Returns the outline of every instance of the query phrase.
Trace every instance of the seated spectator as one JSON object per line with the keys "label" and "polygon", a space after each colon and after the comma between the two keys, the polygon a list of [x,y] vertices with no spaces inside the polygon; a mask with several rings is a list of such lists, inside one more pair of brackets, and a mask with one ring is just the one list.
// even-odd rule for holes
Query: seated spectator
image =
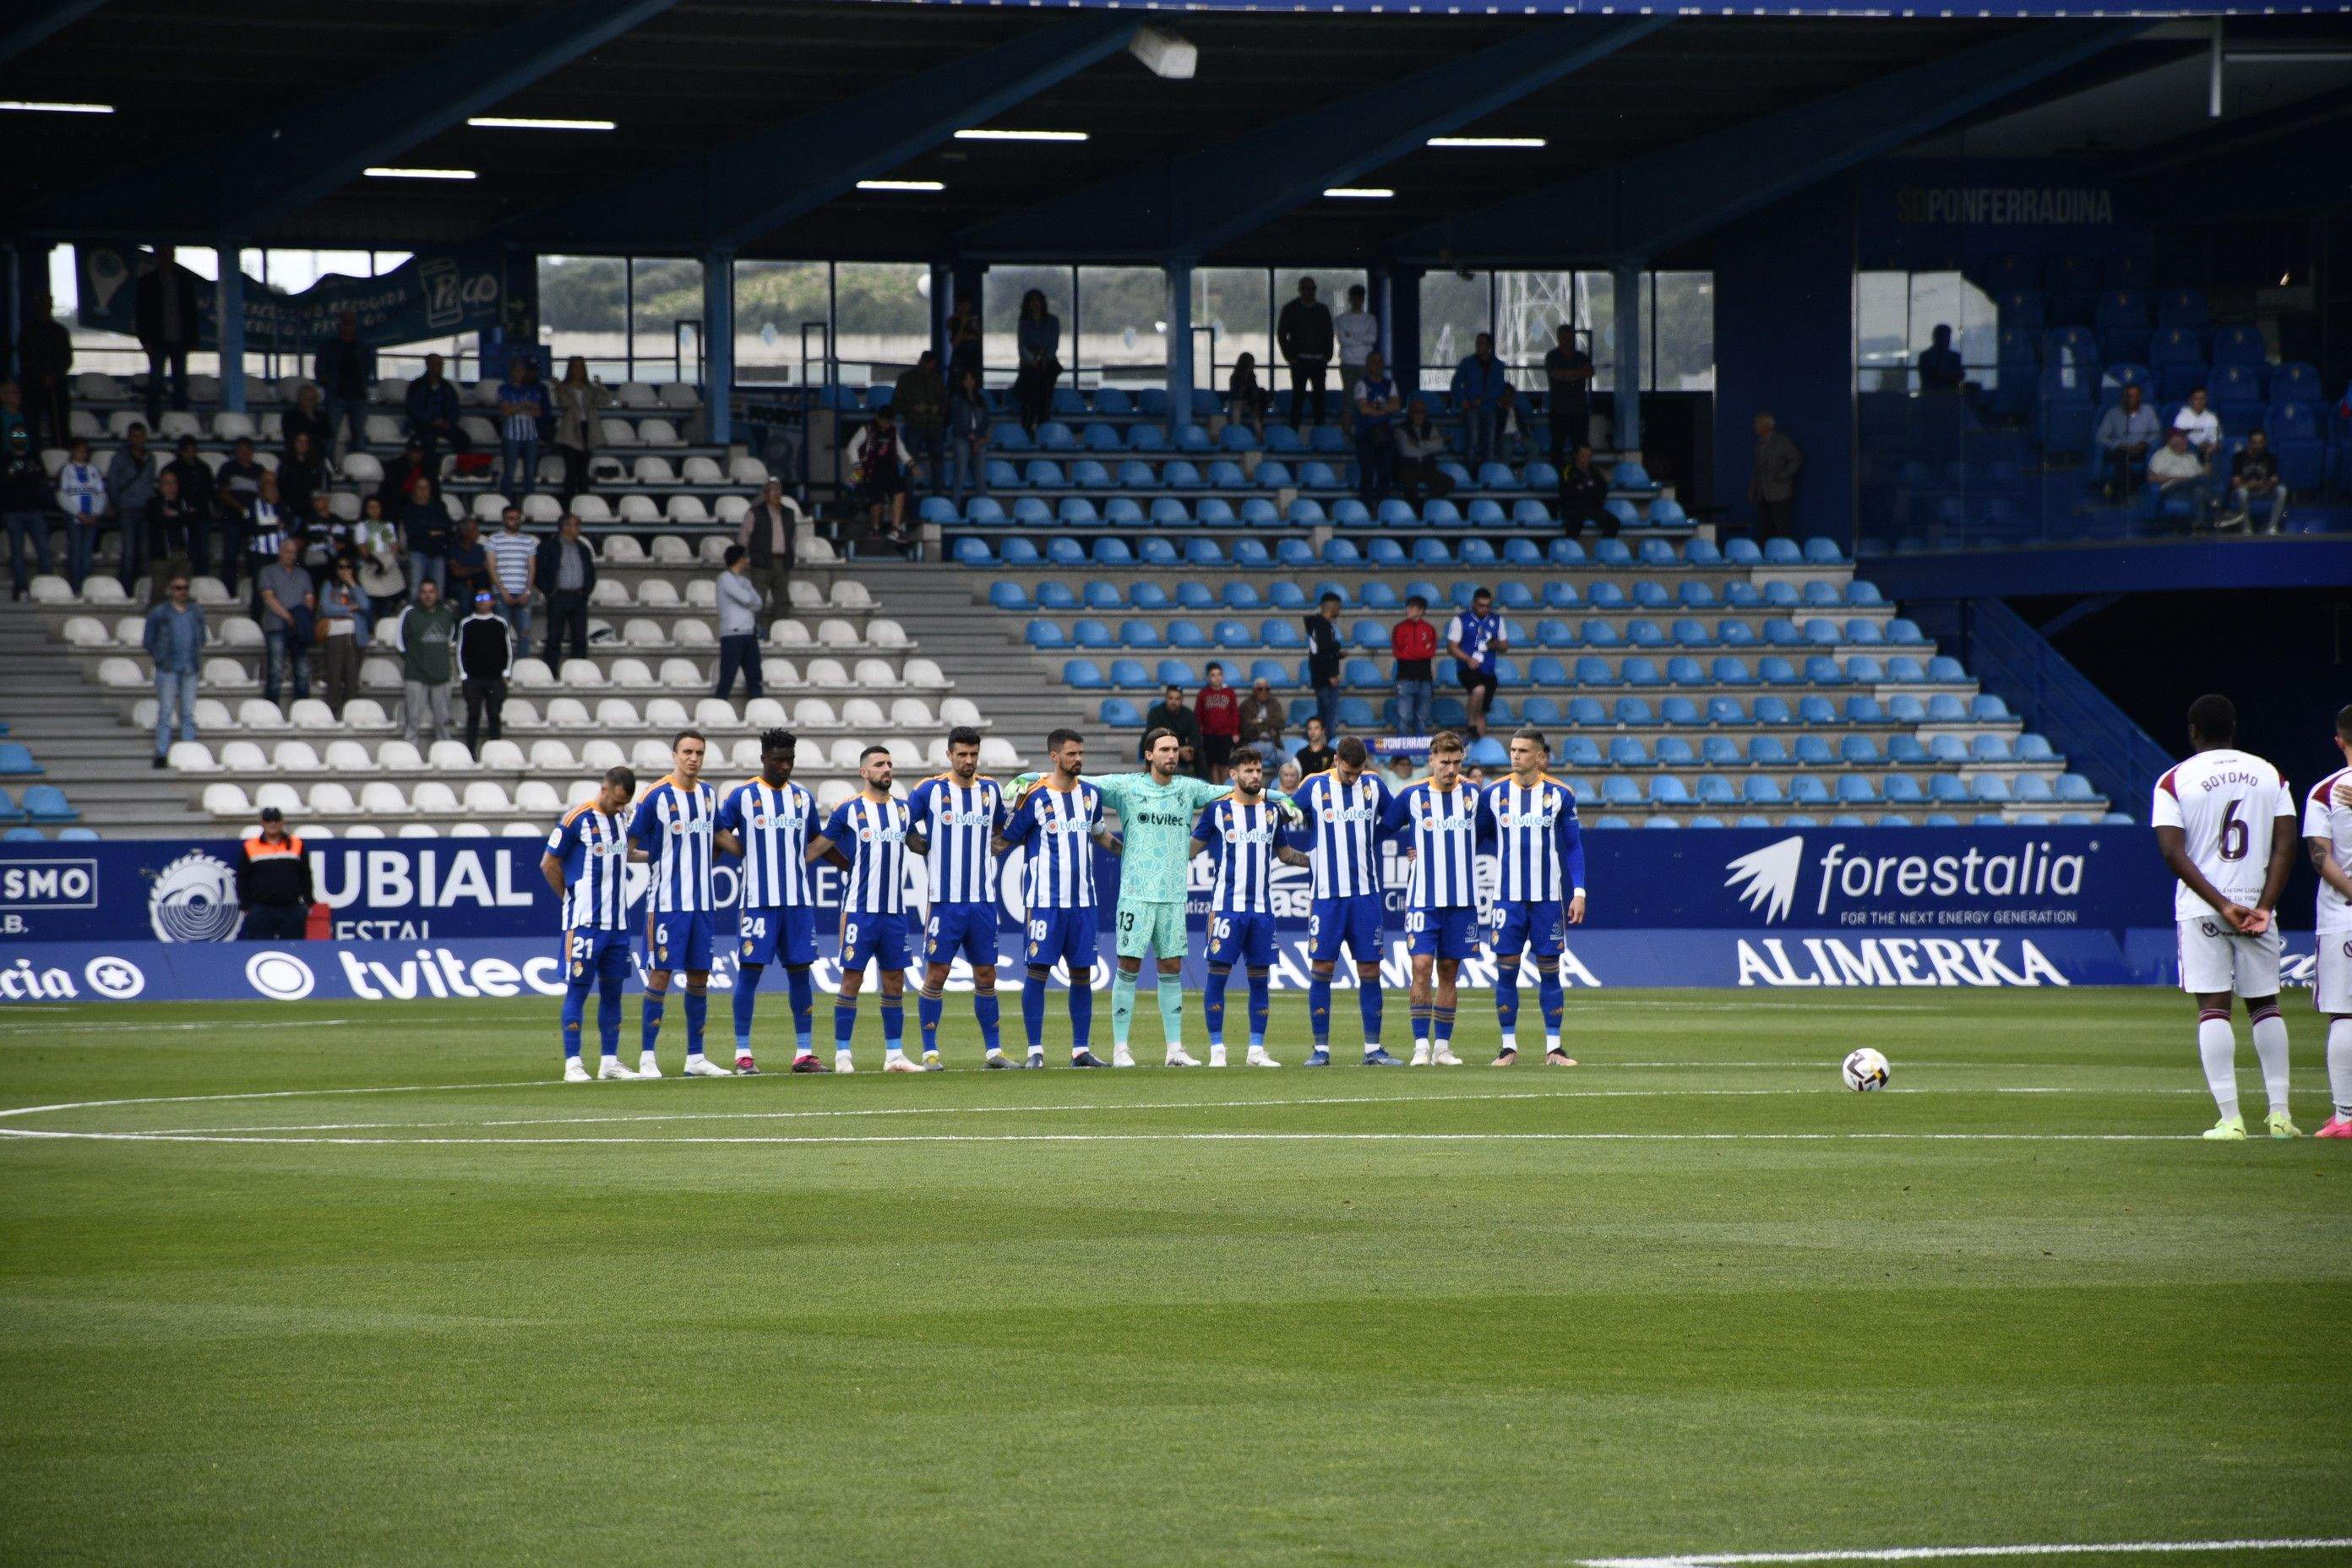
{"label": "seated spectator", "polygon": [[895,382],[891,406],[915,466],[924,473],[932,494],[940,493],[944,480],[944,446],[947,395],[935,352],[927,349],[921,353],[916,364],[899,375]]}
{"label": "seated spectator", "polygon": [[1405,411],[1404,417],[1394,432],[1395,481],[1404,499],[1418,508],[1430,499],[1444,499],[1455,489],[1454,479],[1441,471],[1440,464],[1448,453],[1443,432],[1430,417],[1426,401],[1416,395]]}
{"label": "seated spectator", "polygon": [[246,540],[247,525],[267,472],[256,460],[254,444],[249,438],[239,438],[235,444],[230,459],[223,464],[215,477],[215,509],[220,526],[220,560],[225,585],[233,595],[237,588],[240,572],[246,570]]}
{"label": "seated spectator", "polygon": [[1394,440],[1395,417],[1402,405],[1398,384],[1387,372],[1382,355],[1374,350],[1368,356],[1362,375],[1346,393],[1355,407],[1355,438],[1359,468],[1359,495],[1366,505],[1376,505],[1393,485],[1397,451]]}
{"label": "seated spectator", "polygon": [[267,647],[263,698],[276,703],[290,678],[291,698],[299,701],[309,696],[310,647],[317,606],[315,580],[300,563],[300,542],[292,533],[280,533],[274,561],[260,569],[257,576],[260,622]]}
{"label": "seated spectator", "polygon": [[2257,429],[2250,434],[2245,447],[2234,457],[2231,466],[2231,514],[2221,525],[2228,527],[2248,526],[2256,509],[2265,510],[2267,516],[2257,531],[2274,534],[2280,531],[2289,496],[2279,477],[2275,456],[2269,448],[2265,431]]}
{"label": "seated spectator", "polygon": [[418,478],[424,478],[437,495],[439,489],[438,460],[426,456],[422,441],[412,438],[405,445],[401,455],[384,468],[384,477],[378,492],[383,498],[387,514],[395,514],[411,500],[414,485]]}
{"label": "seated spectator", "polygon": [[403,737],[414,744],[422,731],[429,730],[429,739],[451,739],[449,689],[454,665],[457,617],[441,600],[437,582],[427,576],[414,587],[414,603],[403,610],[394,625],[393,645],[403,655]]}
{"label": "seated spectator", "polygon": [[503,704],[520,645],[510,626],[497,611],[494,594],[486,589],[473,595],[471,613],[457,626],[456,648],[458,676],[466,710],[464,743],[478,761],[487,719],[487,739],[500,740]]}
{"label": "seated spectator", "polygon": [[1461,361],[1453,377],[1451,388],[1456,406],[1465,416],[1466,459],[1474,466],[1495,458],[1499,396],[1507,381],[1504,366],[1495,355],[1493,334],[1482,331],[1476,335],[1473,353]]}
{"label": "seated spectator", "polygon": [[161,600],[167,574],[187,574],[192,549],[202,540],[209,521],[182,500],[175,466],[165,468],[156,478],[154,491],[148,502],[141,527],[148,560],[155,565],[153,598]]}
{"label": "seated spectator", "polygon": [[1282,763],[1277,773],[1275,788],[1286,795],[1292,795],[1298,789],[1306,775],[1297,758],[1286,758]]}
{"label": "seated spectator", "polygon": [[2217,416],[2209,410],[2207,390],[2200,385],[2192,390],[2186,404],[2175,416],[2172,428],[2187,433],[2189,447],[2196,452],[2200,460],[2210,464],[2222,433]]}
{"label": "seated spectator", "polygon": [[99,530],[108,508],[106,477],[91,462],[89,440],[76,437],[68,447],[68,460],[58,469],[54,490],[57,508],[66,515],[68,534],[67,577],[78,595],[91,568]]}
{"label": "seated spectator", "polygon": [[282,437],[290,449],[297,437],[309,437],[313,451],[324,454],[331,449],[332,428],[322,405],[320,390],[315,383],[305,382],[298,389],[295,405],[282,416]]}
{"label": "seated spectator", "polygon": [[742,673],[748,697],[754,699],[763,696],[760,646],[761,590],[750,579],[751,553],[742,544],[731,544],[725,550],[723,569],[717,584],[718,630],[719,658],[715,695],[723,700],[730,698],[737,672]]}
{"label": "seated spectator", "polygon": [[547,387],[541,382],[535,359],[527,352],[510,355],[507,376],[498,392],[501,421],[500,483],[509,496],[520,497],[529,493],[537,478],[540,450],[544,426],[552,411]]}
{"label": "seated spectator", "polygon": [[1596,527],[1604,538],[1615,538],[1621,522],[1605,506],[1611,486],[1608,478],[1595,466],[1591,447],[1579,443],[1569,466],[1561,470],[1558,498],[1565,536],[1574,540],[1587,524]]}
{"label": "seated spectator", "polygon": [[413,598],[420,583],[428,580],[445,593],[447,586],[446,557],[451,535],[449,512],[429,479],[419,472],[411,481],[406,501],[398,517],[401,545],[408,562],[408,589]]}
{"label": "seated spectator", "polygon": [[[1254,354],[1244,351],[1238,357],[1229,378],[1226,405],[1229,418],[1245,426],[1263,441],[1265,417],[1271,403],[1271,394],[1258,383]],[[1352,420],[1352,407],[1348,416]]]}
{"label": "seated spectator", "polygon": [[1506,381],[1496,396],[1495,415],[1496,422],[1496,445],[1498,457],[1516,462],[1526,458],[1529,447],[1524,418],[1524,411],[1515,386]]}
{"label": "seated spectator", "polygon": [[347,552],[332,559],[328,584],[319,595],[315,628],[323,700],[338,721],[358,689],[361,652],[370,634],[373,605],[357,581],[357,562]]}
{"label": "seated spectator", "polygon": [[955,506],[961,510],[968,489],[980,495],[988,495],[987,456],[992,417],[982,387],[981,373],[975,365],[958,369],[949,408],[946,455],[951,468],[950,490]]}
{"label": "seated spectator", "polygon": [[1194,714],[1200,731],[1207,776],[1212,783],[1224,783],[1228,775],[1234,750],[1239,734],[1239,696],[1225,681],[1223,663],[1212,660],[1205,668],[1205,684],[1194,700]]}
{"label": "seated spectator", "polygon": [[2144,406],[2141,389],[2137,384],[2126,384],[2123,390],[2121,403],[2105,410],[2094,436],[2105,478],[2105,491],[2110,501],[2121,501],[2134,486],[2134,478],[2143,470],[2149,455],[2161,437],[2157,415]]}
{"label": "seated spectator", "polygon": [[106,485],[109,510],[115,519],[120,546],[118,579],[127,593],[147,564],[147,508],[153,497],[160,466],[156,455],[148,445],[146,426],[133,422],[127,430],[125,445],[112,454],[107,466]]}
{"label": "seated spectator", "polygon": [[200,655],[208,638],[203,609],[189,599],[190,584],[186,573],[173,572],[167,576],[163,600],[150,608],[142,633],[142,646],[153,664],[157,710],[152,767],[165,767],[176,717],[178,740],[192,742],[198,737],[193,715],[199,678]]}
{"label": "seated spectator", "polygon": [[1282,702],[1274,696],[1268,680],[1261,677],[1254,681],[1249,692],[1239,703],[1239,744],[1254,749],[1270,762],[1279,749],[1286,719]]}
{"label": "seated spectator", "polygon": [[892,411],[887,407],[876,411],[870,422],[852,437],[845,452],[846,464],[855,479],[858,496],[867,508],[871,532],[902,547],[907,542],[904,520],[906,498],[911,480],[920,473],[904,448]]}
{"label": "seated spectator", "polygon": [[457,387],[445,377],[443,355],[427,353],[422,373],[407,386],[404,400],[408,437],[420,444],[428,460],[444,448],[460,454],[470,451],[470,440],[460,425],[461,403]]}
{"label": "seated spectator", "polygon": [[1965,371],[1960,354],[1951,347],[1952,329],[1948,324],[1938,324],[1933,329],[1931,345],[1917,355],[1918,385],[1923,392],[1937,393],[1957,392],[1963,388]]}
{"label": "seated spectator", "polygon": [[2150,458],[2147,467],[2148,480],[2157,487],[2159,503],[2176,496],[2188,497],[2192,527],[2205,521],[2210,510],[2207,485],[2210,466],[2189,446],[2189,432],[2177,426],[2168,435],[2165,445]]}
{"label": "seated spectator", "polygon": [[1328,737],[1327,729],[1320,716],[1311,716],[1307,720],[1305,743],[1292,757],[1304,774],[1307,775],[1328,771],[1335,761],[1336,753]]}
{"label": "seated spectator", "polygon": [[518,648],[527,645],[530,630],[530,610],[539,541],[524,531],[522,509],[510,503],[502,511],[499,531],[484,543],[489,557],[497,608],[514,632]]}
{"label": "seated spectator", "polygon": [[162,471],[174,479],[179,499],[187,514],[187,531],[183,550],[189,570],[199,575],[211,572],[211,536],[218,519],[218,504],[213,468],[203,460],[197,438],[190,435],[179,440],[176,456]]}
{"label": "seated spectator", "polygon": [[561,503],[568,509],[576,496],[593,488],[592,455],[602,443],[602,411],[614,401],[613,395],[601,381],[590,376],[584,358],[574,354],[568,359],[564,377],[551,391],[555,417],[554,441],[564,468]]}
{"label": "seated spectator", "polygon": [[354,561],[359,588],[367,595],[373,610],[387,610],[406,597],[406,572],[398,527],[387,517],[381,497],[371,495],[362,500],[361,519],[352,526],[349,547]]}
{"label": "seated spectator", "polygon": [[357,315],[347,310],[338,316],[335,335],[322,342],[314,358],[313,375],[324,393],[329,429],[341,425],[348,432],[347,451],[366,451],[365,420],[376,374],[375,351],[357,341]]}
{"label": "seated spectator", "polygon": [[[1175,733],[1180,742],[1180,769],[1198,776],[1204,768],[1201,726],[1189,707],[1184,703],[1181,688],[1171,682],[1163,688],[1160,701],[1149,710],[1144,718],[1142,734],[1164,728]],[[1140,761],[1144,752],[1139,736],[1136,753]]]}
{"label": "seated spectator", "polygon": [[288,511],[302,545],[304,563],[322,572],[331,560],[348,550],[351,526],[333,512],[331,493],[322,489],[311,493],[308,509],[299,512],[289,506]]}
{"label": "seated spectator", "polygon": [[791,609],[790,585],[796,563],[798,514],[784,500],[782,480],[772,477],[765,484],[761,497],[747,511],[737,531],[736,542],[747,552],[746,576],[762,598],[758,616],[758,634],[765,640],[777,618]]}
{"label": "seated spectator", "polygon": [[473,606],[478,595],[491,591],[492,585],[488,550],[480,539],[478,523],[469,516],[460,521],[447,550],[444,585],[446,598],[454,612],[458,606]]}
{"label": "seated spectator", "polygon": [[292,435],[276,469],[281,502],[296,516],[307,517],[310,510],[310,497],[327,489],[327,471],[319,451],[307,434]]}

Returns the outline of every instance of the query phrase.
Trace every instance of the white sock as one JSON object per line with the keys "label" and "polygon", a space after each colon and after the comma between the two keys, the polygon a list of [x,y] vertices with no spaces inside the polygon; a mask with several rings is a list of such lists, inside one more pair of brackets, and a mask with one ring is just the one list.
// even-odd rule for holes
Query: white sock
{"label": "white sock", "polygon": [[695,1063],[705,1059],[705,1054],[700,1051],[688,1052],[687,1061],[689,1066]]}
{"label": "white sock", "polygon": [[2200,1016],[2198,1026],[2199,1049],[2210,1087],[2222,1120],[2240,1114],[2234,1067],[2235,1037],[2230,1019],[2226,1015]]}
{"label": "white sock", "polygon": [[1500,1050],[1507,1052],[1516,1052],[1516,1038],[1515,1032],[1503,1032],[1500,1037]]}
{"label": "white sock", "polygon": [[2287,1028],[2278,1009],[2274,1006],[2252,1019],[2251,1034],[2263,1079],[2270,1111],[2283,1114],[2289,1110],[2289,1041]]}
{"label": "white sock", "polygon": [[2331,1021],[2327,1039],[2327,1061],[2332,1100],[2336,1115],[2352,1121],[2352,1017],[2337,1016]]}
{"label": "white sock", "polygon": [[1560,1035],[1547,1033],[1547,1054],[1561,1052],[1562,1048]]}

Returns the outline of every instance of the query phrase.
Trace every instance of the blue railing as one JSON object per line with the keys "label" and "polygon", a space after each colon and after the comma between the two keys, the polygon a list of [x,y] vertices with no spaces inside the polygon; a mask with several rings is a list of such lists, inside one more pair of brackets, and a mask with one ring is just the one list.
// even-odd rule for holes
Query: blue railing
{"label": "blue railing", "polygon": [[2158,777],[2177,761],[2065,658],[2037,630],[1998,598],[1978,598],[1963,602],[1959,624],[1963,660],[1986,689],[1998,694],[2034,729],[2048,736],[2066,756],[2069,766],[2089,777],[2116,809],[2140,814]]}

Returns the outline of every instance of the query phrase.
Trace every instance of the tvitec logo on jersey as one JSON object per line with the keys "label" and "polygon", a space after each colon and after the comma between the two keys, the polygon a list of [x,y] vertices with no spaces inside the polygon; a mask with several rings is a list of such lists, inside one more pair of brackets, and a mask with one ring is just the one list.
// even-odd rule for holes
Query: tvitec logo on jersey
{"label": "tvitec logo on jersey", "polygon": [[[2015,848],[1989,853],[1973,842],[1958,853],[1855,854],[1844,839],[1827,842],[1814,862],[1810,915],[1820,922],[1853,925],[2076,924],[2078,911],[2068,903],[2083,892],[2089,855],[2100,847],[2093,838],[2081,853],[2061,851],[2049,840],[2028,838]],[[1723,885],[1768,924],[1785,922],[1798,906],[1807,879],[1806,839],[1798,834],[1730,859]]]}

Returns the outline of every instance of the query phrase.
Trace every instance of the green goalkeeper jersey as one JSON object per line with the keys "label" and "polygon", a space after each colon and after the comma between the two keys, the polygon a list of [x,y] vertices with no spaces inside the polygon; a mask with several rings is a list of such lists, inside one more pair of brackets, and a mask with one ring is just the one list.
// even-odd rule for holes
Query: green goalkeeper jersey
{"label": "green goalkeeper jersey", "polygon": [[[1231,786],[1179,775],[1161,785],[1148,772],[1110,775],[1085,774],[1082,781],[1100,791],[1106,803],[1118,810],[1123,826],[1119,876],[1121,902],[1180,903],[1186,900],[1192,833],[1202,807],[1232,793]],[[1024,795],[1037,775],[1025,774],[1014,781],[1016,796]],[[1279,792],[1269,791],[1266,798],[1287,809],[1290,799]]]}

